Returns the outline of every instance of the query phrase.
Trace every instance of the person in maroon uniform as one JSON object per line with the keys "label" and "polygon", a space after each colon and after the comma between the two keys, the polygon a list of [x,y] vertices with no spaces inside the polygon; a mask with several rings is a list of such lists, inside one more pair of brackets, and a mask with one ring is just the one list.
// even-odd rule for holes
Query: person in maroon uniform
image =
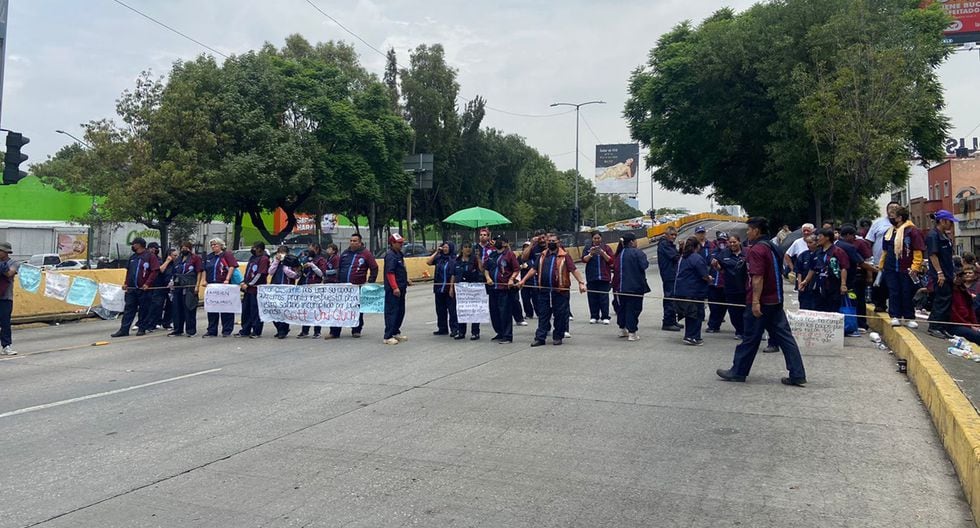
{"label": "person in maroon uniform", "polygon": [[510,289],[514,284],[519,272],[519,263],[515,254],[507,245],[508,240],[504,235],[498,235],[495,239],[494,248],[484,262],[484,270],[486,282],[491,289],[489,301],[490,307],[491,323],[496,334],[492,340],[501,343],[513,343],[513,322],[510,304]]}
{"label": "person in maroon uniform", "polygon": [[150,287],[153,285],[160,268],[160,262],[157,256],[147,250],[145,239],[140,237],[133,240],[131,247],[133,253],[130,257],[127,267],[126,279],[123,287],[125,292],[125,306],[120,329],[110,337],[127,337],[131,326],[138,313],[141,325],[138,329],[137,336],[144,336],[148,330],[145,326],[150,319],[148,312],[152,304]]}
{"label": "person in maroon uniform", "polygon": [[264,325],[260,318],[257,299],[257,287],[267,283],[270,264],[270,259],[266,252],[265,243],[257,242],[252,245],[251,252],[241,287],[244,294],[242,301],[242,327],[235,337],[242,337],[257,338],[261,337]]}
{"label": "person in maroon uniform", "polygon": [[[367,283],[374,283],[378,275],[378,265],[373,255],[365,248],[360,233],[355,233],[350,236],[349,247],[340,255],[337,282],[360,285]],[[352,329],[352,337],[360,338],[364,323],[363,314],[360,314],[358,325]],[[329,333],[324,339],[333,339],[341,336],[341,327],[331,327]]]}
{"label": "person in maroon uniform", "polygon": [[[204,259],[204,278],[207,284],[230,284],[234,272],[238,267],[238,263],[232,252],[228,250],[224,241],[218,237],[209,241],[211,252]],[[222,338],[232,335],[235,321],[235,313],[208,313],[208,328],[202,338],[216,337],[218,333],[218,327],[220,322]]]}
{"label": "person in maroon uniform", "polygon": [[186,241],[181,244],[179,257],[174,265],[173,286],[173,329],[167,336],[182,336],[193,337],[197,332],[197,321],[196,317],[199,301],[199,285],[204,271],[203,260],[194,251],[194,243]]}
{"label": "person in maroon uniform", "polygon": [[[317,243],[311,243],[306,253],[306,262],[302,264],[299,284],[304,285],[311,285],[324,283],[327,263],[327,259],[322,255],[321,246]],[[302,326],[300,334],[296,337],[301,339],[309,337],[310,326]],[[322,326],[315,326],[314,329],[313,339],[320,339]]]}

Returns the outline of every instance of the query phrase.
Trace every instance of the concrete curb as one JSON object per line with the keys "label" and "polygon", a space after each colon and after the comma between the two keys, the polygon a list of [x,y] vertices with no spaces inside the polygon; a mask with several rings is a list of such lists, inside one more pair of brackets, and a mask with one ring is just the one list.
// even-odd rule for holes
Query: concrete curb
{"label": "concrete curb", "polygon": [[899,358],[907,361],[907,373],[928,410],[938,433],[958,475],[976,524],[980,528],[980,415],[943,367],[911,331],[902,327],[891,328],[888,318],[878,313],[878,317],[869,318],[869,325],[881,334],[884,340]]}

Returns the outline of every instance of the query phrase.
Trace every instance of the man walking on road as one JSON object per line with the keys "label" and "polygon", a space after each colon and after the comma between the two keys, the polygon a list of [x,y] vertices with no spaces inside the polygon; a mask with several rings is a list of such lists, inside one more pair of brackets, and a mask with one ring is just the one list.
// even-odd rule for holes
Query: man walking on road
{"label": "man walking on road", "polygon": [[12,327],[13,293],[14,287],[13,280],[20,266],[9,258],[13,248],[9,242],[0,242],[0,355],[14,355],[18,354],[12,349]]}
{"label": "man walking on road", "polygon": [[747,255],[748,276],[746,306],[752,312],[745,317],[745,339],[736,347],[732,366],[729,370],[717,369],[716,374],[725,381],[745,382],[762,341],[763,333],[768,332],[770,337],[783,353],[790,376],[782,378],[781,382],[786,385],[803,386],[807,381],[804,367],[798,346],[794,338],[784,311],[778,253],[772,243],[762,237],[768,237],[768,222],[763,216],[748,219],[747,239],[752,242]]}
{"label": "man walking on road", "polygon": [[673,297],[678,264],[680,260],[680,254],[676,246],[677,229],[669,226],[663,238],[659,241],[657,250],[659,270],[664,290],[662,330],[676,332],[683,328],[679,325],[674,302],[668,298]]}

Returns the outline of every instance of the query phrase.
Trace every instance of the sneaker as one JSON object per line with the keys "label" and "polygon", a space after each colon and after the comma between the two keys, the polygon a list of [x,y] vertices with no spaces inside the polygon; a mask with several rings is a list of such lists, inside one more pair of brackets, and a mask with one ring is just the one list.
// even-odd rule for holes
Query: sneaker
{"label": "sneaker", "polygon": [[449,333],[450,332],[446,331],[437,330],[433,332],[433,336],[449,335]]}
{"label": "sneaker", "polygon": [[856,332],[845,333],[845,337],[856,338],[862,337],[864,335],[859,331],[854,331]]}
{"label": "sneaker", "polygon": [[295,337],[298,339],[305,339],[309,337],[309,334],[305,332],[302,332]]}
{"label": "sneaker", "polygon": [[543,346],[547,343],[545,341],[541,340],[536,340],[532,342],[531,347],[538,347]]}
{"label": "sneaker", "polygon": [[598,320],[594,318],[590,318],[592,319],[589,319],[589,324],[597,324]]}
{"label": "sneaker", "polygon": [[690,346],[701,346],[703,345],[703,341],[691,338],[684,338],[683,340],[685,344],[689,345]]}
{"label": "sneaker", "polygon": [[744,340],[744,336],[736,334],[734,337],[734,339],[738,341],[742,341]]}
{"label": "sneaker", "polygon": [[763,353],[776,353],[780,352],[780,349],[776,346],[767,346],[763,351]]}
{"label": "sneaker", "polygon": [[561,339],[556,339],[558,340],[553,340],[553,346],[562,346],[563,344],[563,340]]}
{"label": "sneaker", "polygon": [[804,378],[795,378],[785,377],[780,380],[782,384],[790,386],[794,386],[803,387],[808,381]]}
{"label": "sneaker", "polygon": [[465,339],[466,336],[463,334],[457,334],[457,335],[452,338],[456,340],[461,340]]}
{"label": "sneaker", "polygon": [[627,338],[627,341],[638,341],[639,339],[639,337],[634,333],[630,333]]}
{"label": "sneaker", "polygon": [[332,334],[328,334],[323,337],[324,340],[328,340],[337,339],[340,337]]}
{"label": "sneaker", "polygon": [[732,382],[745,382],[746,378],[743,376],[736,376],[729,370],[717,369],[716,373],[719,377],[725,381]]}
{"label": "sneaker", "polygon": [[606,325],[610,325],[611,322],[610,319],[602,319],[601,322],[601,324]]}
{"label": "sneaker", "polygon": [[720,332],[720,330],[718,329],[707,328],[705,331],[705,333],[711,334],[715,334]]}
{"label": "sneaker", "polygon": [[906,327],[910,329],[917,329],[919,326],[917,322],[913,320],[911,320],[906,323]]}
{"label": "sneaker", "polygon": [[676,332],[682,331],[682,327],[679,325],[665,325],[661,327],[663,331]]}
{"label": "sneaker", "polygon": [[628,337],[629,333],[627,329],[623,328],[621,328],[619,337],[622,338]]}
{"label": "sneaker", "polygon": [[525,321],[523,320],[517,323],[516,322],[517,326],[528,326],[528,323]]}
{"label": "sneaker", "polygon": [[352,332],[351,336],[353,337],[351,338],[359,338],[361,337],[361,333],[359,332]]}
{"label": "sneaker", "polygon": [[397,345],[401,342],[394,337],[382,341],[384,344],[389,345]]}
{"label": "sneaker", "polygon": [[7,345],[0,350],[0,355],[15,355],[19,354],[17,352],[13,350],[11,345]]}
{"label": "sneaker", "polygon": [[470,339],[471,341],[475,341],[480,339],[480,335],[476,334],[477,335],[472,335]]}
{"label": "sneaker", "polygon": [[139,337],[144,336],[146,335],[147,331],[142,329],[139,329],[135,335]]}
{"label": "sneaker", "polygon": [[564,338],[571,338],[572,336],[569,331],[568,333],[567,330],[564,334]]}
{"label": "sneaker", "polygon": [[569,320],[574,320],[574,316],[573,315],[569,315]]}
{"label": "sneaker", "polygon": [[171,332],[167,334],[167,337],[170,337],[183,336],[183,333],[173,332]]}
{"label": "sneaker", "polygon": [[901,321],[897,318],[892,318],[890,321],[890,326],[894,327],[898,327],[901,326]]}
{"label": "sneaker", "polygon": [[936,338],[943,339],[948,339],[948,335],[945,331],[936,329],[929,329],[927,333],[931,336]]}
{"label": "sneaker", "polygon": [[407,341],[408,339],[408,337],[401,334],[399,334],[394,336],[394,338],[400,342]]}
{"label": "sneaker", "polygon": [[128,337],[130,334],[121,330],[110,335],[110,337],[115,338],[124,337]]}

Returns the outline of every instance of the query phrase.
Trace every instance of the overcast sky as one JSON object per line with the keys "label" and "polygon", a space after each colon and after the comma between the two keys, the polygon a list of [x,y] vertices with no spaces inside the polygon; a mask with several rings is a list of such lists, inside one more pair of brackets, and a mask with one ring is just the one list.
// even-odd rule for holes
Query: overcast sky
{"label": "overcast sky", "polygon": [[[548,104],[558,101],[578,102],[600,98],[609,104],[582,108],[580,170],[591,175],[596,143],[629,142],[629,132],[622,115],[630,72],[644,61],[659,35],[685,19],[699,21],[724,5],[745,10],[752,1],[660,0],[601,2],[578,0],[536,2],[505,0],[485,2],[382,0],[312,0],[316,5],[379,50],[395,47],[401,64],[407,64],[409,50],[422,43],[443,43],[451,66],[456,67],[463,97],[485,96],[490,107],[484,125],[520,135],[563,169],[575,167],[574,114],[546,117],[517,116],[510,113],[538,116],[557,113]],[[71,140],[55,132],[59,128],[80,136],[79,123],[114,115],[114,101],[145,68],[164,75],[174,60],[191,58],[208,50],[138,15],[113,0],[10,0],[2,127],[20,131],[32,139],[24,151],[37,163]],[[303,0],[122,0],[129,5],[225,54],[243,53],[268,41],[280,46],[287,35],[298,32],[311,41],[342,40],[353,42],[366,68],[380,75],[385,60],[370,47],[354,38]],[[980,85],[980,56],[976,52],[955,54],[941,70],[954,137],[974,137],[980,124],[980,106],[975,103],[976,86]],[[654,188],[656,206],[683,206],[695,211],[707,210],[708,198],[667,192]],[[650,176],[644,169],[640,177],[640,206],[645,210],[650,204]]]}

